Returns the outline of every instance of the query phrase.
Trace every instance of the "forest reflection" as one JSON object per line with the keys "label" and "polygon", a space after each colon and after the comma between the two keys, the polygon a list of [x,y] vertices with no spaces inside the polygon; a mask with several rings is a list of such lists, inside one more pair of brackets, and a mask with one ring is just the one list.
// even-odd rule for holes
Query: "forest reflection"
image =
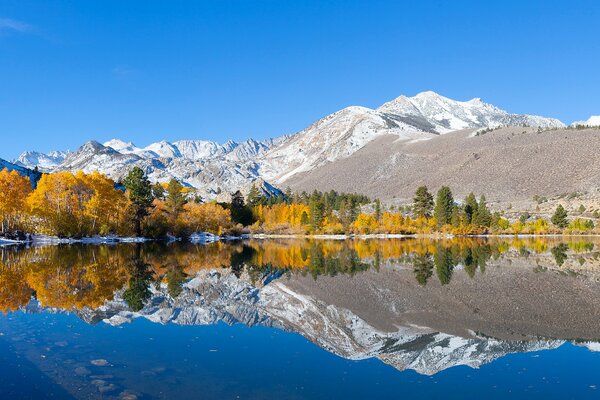
{"label": "forest reflection", "polygon": [[553,267],[571,269],[599,261],[600,255],[594,241],[572,238],[566,241],[548,238],[506,239],[461,238],[434,240],[409,238],[405,239],[358,240],[260,240],[202,245],[176,243],[168,244],[159,243],[104,245],[68,245],[22,248],[12,247],[0,247],[0,310],[4,313],[17,310],[25,306],[35,297],[43,306],[68,310],[99,307],[119,290],[132,311],[140,310],[151,296],[151,285],[165,285],[169,295],[175,298],[182,292],[182,286],[200,270],[229,268],[240,278],[244,273],[253,283],[262,280],[269,275],[296,274],[309,275],[316,279],[320,276],[353,275],[363,271],[396,265],[413,269],[416,282],[424,286],[435,276],[441,285],[449,284],[455,271],[460,269],[473,279],[477,273],[485,273],[486,266],[492,261],[504,259],[526,259],[537,272]]}

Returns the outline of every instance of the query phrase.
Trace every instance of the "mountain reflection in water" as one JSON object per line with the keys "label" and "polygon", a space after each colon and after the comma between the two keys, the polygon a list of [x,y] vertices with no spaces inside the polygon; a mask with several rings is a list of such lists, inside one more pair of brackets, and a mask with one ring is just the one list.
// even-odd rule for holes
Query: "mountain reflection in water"
{"label": "mountain reflection in water", "polygon": [[595,350],[600,319],[599,246],[591,239],[462,239],[441,240],[410,239],[370,240],[267,240],[203,245],[165,244],[72,245],[23,248],[9,247],[0,248],[0,308],[2,312],[54,313],[71,312],[89,324],[103,323],[118,326],[139,318],[162,324],[194,325],[229,324],[260,325],[297,333],[330,352],[351,360],[377,358],[399,370],[409,369],[428,375],[459,365],[477,367],[508,354],[558,348],[567,341]]}

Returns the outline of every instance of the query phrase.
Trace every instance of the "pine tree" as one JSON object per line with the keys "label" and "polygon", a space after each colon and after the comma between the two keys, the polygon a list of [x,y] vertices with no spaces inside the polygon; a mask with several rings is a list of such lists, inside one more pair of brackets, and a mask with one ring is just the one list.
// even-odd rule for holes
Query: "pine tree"
{"label": "pine tree", "polygon": [[433,209],[434,203],[432,194],[428,190],[427,186],[421,186],[416,190],[413,202],[414,202],[413,209],[414,214],[419,217],[430,217]]}
{"label": "pine tree", "polygon": [[172,179],[169,183],[167,188],[167,192],[166,201],[167,209],[172,218],[176,218],[183,210],[183,208],[187,201],[182,191],[184,187],[176,179]]}
{"label": "pine tree", "polygon": [[453,208],[450,222],[453,227],[459,227],[461,224],[461,218],[462,214],[461,210],[458,206],[454,206]]}
{"label": "pine tree", "polygon": [[284,195],[284,199],[289,205],[292,201],[293,194],[291,189],[289,186],[285,189]]}
{"label": "pine tree", "polygon": [[437,226],[440,227],[451,222],[452,213],[454,205],[454,201],[452,193],[449,187],[443,185],[439,190],[437,194],[434,213],[437,222]]}
{"label": "pine tree", "polygon": [[375,214],[374,216],[377,221],[380,221],[382,212],[381,209],[381,203],[379,199],[376,199],[375,202]]}
{"label": "pine tree", "polygon": [[134,226],[135,235],[141,236],[141,225],[144,218],[149,215],[148,209],[152,206],[153,198],[151,185],[143,170],[138,167],[134,167],[129,173],[123,182],[124,185],[127,190],[129,198],[131,202],[131,211],[130,215]]}
{"label": "pine tree", "polygon": [[310,197],[309,201],[309,205],[311,217],[310,223],[313,230],[316,231],[320,229],[324,218],[325,207],[323,202],[322,197],[319,193],[315,191]]}
{"label": "pine tree", "polygon": [[481,195],[479,203],[476,211],[473,215],[472,224],[478,226],[489,227],[491,222],[491,213],[487,207],[486,200],[484,195]]}
{"label": "pine tree", "polygon": [[567,217],[568,216],[567,212],[561,204],[560,203],[556,209],[556,210],[551,219],[551,222],[556,226],[560,228],[565,228],[568,226],[568,222]]}
{"label": "pine tree", "polygon": [[[264,203],[266,199],[264,197],[260,192],[257,187],[256,184],[253,183],[247,196],[246,200],[247,204],[253,207]],[[267,199],[271,201],[271,198]]]}
{"label": "pine tree", "polygon": [[234,222],[246,226],[250,225],[254,222],[254,218],[250,209],[246,205],[242,194],[239,190],[231,195],[231,217]]}
{"label": "pine tree", "polygon": [[467,223],[470,224],[473,222],[473,215],[477,212],[478,204],[475,195],[471,192],[465,199],[464,211],[465,213]]}
{"label": "pine tree", "polygon": [[152,193],[155,199],[164,200],[166,192],[164,188],[161,183],[157,183],[153,185],[152,186]]}

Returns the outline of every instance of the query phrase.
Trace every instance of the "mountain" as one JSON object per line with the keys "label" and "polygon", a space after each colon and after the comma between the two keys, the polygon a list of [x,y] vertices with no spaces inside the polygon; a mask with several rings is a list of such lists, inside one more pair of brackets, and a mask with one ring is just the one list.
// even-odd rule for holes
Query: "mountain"
{"label": "mountain", "polygon": [[[400,147],[440,141],[440,137],[459,130],[487,128],[494,129],[505,125],[538,127],[542,129],[561,129],[566,126],[556,119],[520,114],[512,114],[477,99],[466,101],[456,101],[432,92],[424,92],[412,97],[401,96],[375,109],[356,106],[348,107],[322,118],[296,134],[265,141],[248,140],[240,143],[232,141],[221,144],[210,141],[198,140],[162,141],[142,148],[116,138],[105,143],[88,142],[73,153],[33,154],[25,153],[19,158],[24,165],[37,166],[48,171],[97,170],[119,180],[135,165],[144,169],[152,181],[163,182],[175,178],[189,186],[198,188],[204,198],[213,198],[223,192],[232,192],[260,179],[279,187],[291,186],[308,190],[318,187],[329,190],[322,185],[323,179],[313,180],[312,176],[319,176],[324,169],[332,173],[329,177],[333,182],[341,178],[337,186],[379,197],[383,190],[363,190],[367,187],[377,189],[371,182],[377,182],[387,175],[409,172],[413,157],[401,152]],[[389,162],[370,152],[374,159],[367,160],[367,165],[377,164],[376,175],[357,176],[357,181],[350,187],[343,184],[348,171],[341,171],[336,166],[353,164],[344,161],[353,159],[384,137],[394,138],[394,148],[400,151],[393,154],[395,169],[385,170],[383,162]],[[367,181],[367,186],[360,185],[360,181]],[[402,160],[411,161],[402,166]]]}
{"label": "mountain", "polygon": [[28,151],[21,154],[13,163],[26,168],[33,169],[37,166],[40,171],[46,172],[50,171],[61,163],[62,163],[69,153],[68,151],[54,151],[47,153],[47,154],[35,151]]}
{"label": "mountain", "polygon": [[484,102],[478,98],[463,102],[450,99],[431,91],[420,93],[413,97],[401,96],[379,107],[377,111],[386,115],[393,120],[401,121],[426,131],[441,134],[464,129],[486,127],[511,126],[533,126],[547,128],[560,128],[565,126],[562,122],[556,119],[520,114],[511,114],[492,105]]}
{"label": "mountain", "polygon": [[598,127],[600,126],[600,115],[595,115],[597,116],[592,116],[588,119],[584,121],[577,121],[572,123],[571,126],[575,127],[577,126]]}
{"label": "mountain", "polygon": [[17,171],[21,175],[27,177],[30,181],[34,188],[42,175],[42,173],[7,161],[0,158],[0,171],[6,169],[9,171]]}
{"label": "mountain", "polygon": [[549,197],[563,193],[584,192],[596,193],[600,185],[600,155],[596,150],[600,144],[599,129],[554,129],[539,131],[535,128],[508,127],[480,133],[473,129],[457,131],[434,137],[426,141],[404,141],[393,135],[382,136],[372,141],[350,156],[292,176],[279,184],[291,187],[294,191],[313,190],[359,191],[389,202],[409,202],[418,186],[425,185],[434,190],[444,185],[450,186],[456,198],[463,198],[471,192],[484,193],[489,201],[511,203],[518,200],[530,200],[536,195]]}

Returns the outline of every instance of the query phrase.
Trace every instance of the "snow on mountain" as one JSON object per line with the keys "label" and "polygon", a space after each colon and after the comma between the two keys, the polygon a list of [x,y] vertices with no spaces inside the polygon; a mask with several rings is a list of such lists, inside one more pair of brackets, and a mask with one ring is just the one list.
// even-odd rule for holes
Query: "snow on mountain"
{"label": "snow on mountain", "polygon": [[23,154],[20,158],[22,165],[33,167],[37,166],[45,171],[76,170],[80,169],[88,172],[97,170],[117,179],[123,176],[134,164],[142,167],[149,175],[151,180],[163,182],[174,178],[202,190],[209,198],[222,191],[234,191],[260,178],[276,184],[282,184],[292,176],[350,156],[378,137],[385,135],[394,135],[401,141],[425,140],[451,131],[505,125],[524,125],[546,127],[564,127],[563,123],[555,119],[521,114],[512,114],[477,99],[466,101],[456,101],[432,92],[422,92],[413,97],[400,96],[376,109],[354,106],[343,109],[321,119],[296,134],[265,141],[248,140],[240,143],[229,141],[221,145],[215,142],[202,140],[182,140],[171,143],[166,141],[151,144],[144,149],[115,138],[105,143],[89,142],[72,154],[60,153],[44,155],[40,153]]}
{"label": "snow on mountain", "polygon": [[588,119],[584,121],[577,121],[572,123],[571,126],[583,126],[596,127],[600,126],[600,115],[595,115],[597,116],[592,116]]}
{"label": "snow on mountain", "polygon": [[418,129],[402,121],[394,121],[376,111],[363,107],[355,107],[346,108],[319,120],[304,130],[294,135],[267,153],[261,160],[261,172],[267,180],[274,179],[276,183],[283,181],[292,175],[349,156],[380,135],[393,134],[404,140],[413,139],[427,139],[431,134]]}
{"label": "snow on mountain", "polygon": [[125,142],[119,139],[113,139],[108,141],[103,144],[105,147],[109,147],[123,154],[127,154],[136,153],[142,150],[136,146],[131,142]]}
{"label": "snow on mountain", "polygon": [[26,151],[20,155],[17,159],[13,161],[14,164],[31,169],[37,168],[42,171],[50,171],[64,160],[68,156],[69,152],[67,151],[54,151],[47,153],[47,154],[35,151]]}
{"label": "snow on mountain", "polygon": [[394,120],[398,120],[430,132],[442,134],[458,130],[485,127],[494,127],[506,125],[519,126],[523,125],[550,128],[558,128],[566,126],[557,119],[520,114],[511,114],[499,108],[484,102],[478,98],[467,101],[456,101],[427,90],[412,97],[401,96],[381,106],[377,110]]}
{"label": "snow on mountain", "polygon": [[173,144],[178,150],[180,155],[185,158],[192,160],[199,160],[211,158],[225,153],[225,149],[220,145],[217,142],[201,140],[181,140],[173,143]]}

